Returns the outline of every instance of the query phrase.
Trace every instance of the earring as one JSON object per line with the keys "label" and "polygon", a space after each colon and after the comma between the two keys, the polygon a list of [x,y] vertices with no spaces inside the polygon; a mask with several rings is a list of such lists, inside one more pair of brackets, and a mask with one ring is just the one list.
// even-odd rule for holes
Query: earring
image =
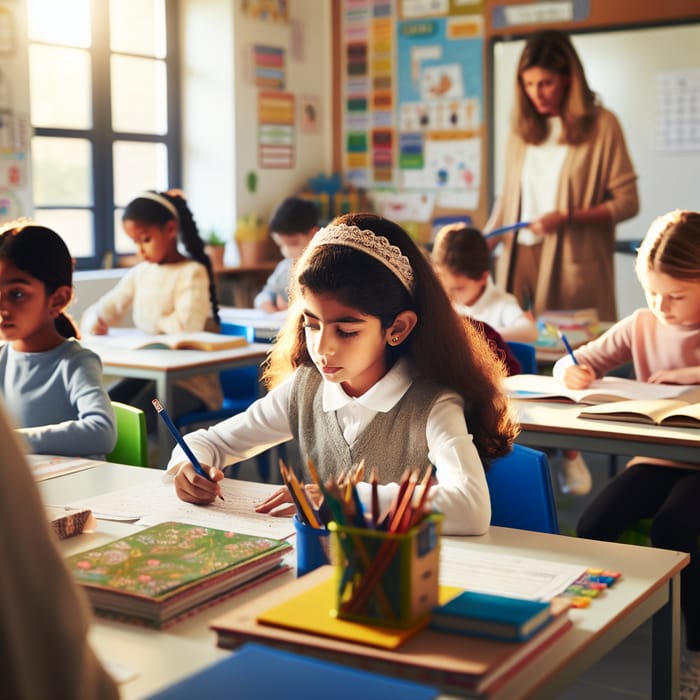
{"label": "earring", "polygon": [[394,345],[398,344],[399,340],[398,336],[392,336],[391,341],[392,344]]}

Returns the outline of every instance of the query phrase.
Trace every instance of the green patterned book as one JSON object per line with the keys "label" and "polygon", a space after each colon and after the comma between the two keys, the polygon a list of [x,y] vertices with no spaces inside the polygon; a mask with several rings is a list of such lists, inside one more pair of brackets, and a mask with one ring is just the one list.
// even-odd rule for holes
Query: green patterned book
{"label": "green patterned book", "polygon": [[96,612],[162,627],[172,624],[185,615],[242,589],[245,585],[284,571],[280,561],[292,548],[286,541],[241,534],[205,527],[167,521],[106,544],[69,557],[66,561],[76,581],[83,586]]}

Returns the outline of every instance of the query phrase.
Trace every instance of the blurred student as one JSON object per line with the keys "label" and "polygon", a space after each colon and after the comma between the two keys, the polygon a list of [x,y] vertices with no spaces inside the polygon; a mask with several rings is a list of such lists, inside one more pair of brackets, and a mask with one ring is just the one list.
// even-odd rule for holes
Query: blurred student
{"label": "blurred student", "polygon": [[[210,322],[219,325],[218,305],[213,270],[192,214],[181,191],[171,190],[166,192],[144,191],[125,207],[122,219],[124,231],[134,243],[143,261],[128,270],[115,287],[84,312],[81,322],[83,333],[103,335],[108,333],[110,327],[122,321],[131,309],[134,326],[149,334],[162,334],[197,332],[204,330]],[[168,407],[173,415],[204,408],[215,410],[221,407],[223,397],[218,375],[195,375],[177,382],[176,407]],[[143,408],[151,426],[155,424],[154,412],[149,402],[155,397],[154,383],[147,380],[126,378],[110,389],[112,399]],[[178,245],[180,240],[189,256],[181,252]]]}
{"label": "blurred student", "polygon": [[73,298],[72,274],[73,261],[65,242],[51,229],[27,223],[14,222],[0,232],[0,340],[6,341],[0,347],[0,391],[9,412],[32,453],[103,457],[113,449],[116,441],[116,423],[110,400],[102,385],[102,367],[98,356],[78,343],[79,333],[65,310]]}
{"label": "blurred student", "polygon": [[88,643],[89,608],[82,592],[74,582],[57,548],[35,483],[15,435],[9,426],[2,406],[0,406],[0,550],[2,554],[2,573],[0,577],[0,697],[11,699],[69,698],[73,700],[116,700],[119,696],[116,684],[103,668]]}
{"label": "blurred student", "polygon": [[318,230],[318,209],[314,202],[300,197],[292,196],[282,201],[274,212],[269,223],[269,229],[273,240],[279,247],[283,258],[278,264],[254,300],[254,307],[270,313],[288,309],[288,293],[291,269],[293,265]]}
{"label": "blurred student", "polygon": [[491,279],[490,268],[490,252],[484,236],[478,229],[458,223],[445,225],[437,232],[432,249],[432,260],[448,295],[459,313],[481,321],[491,326],[507,341],[535,342],[538,334],[537,327],[533,320],[520,306],[515,296],[496,286]]}

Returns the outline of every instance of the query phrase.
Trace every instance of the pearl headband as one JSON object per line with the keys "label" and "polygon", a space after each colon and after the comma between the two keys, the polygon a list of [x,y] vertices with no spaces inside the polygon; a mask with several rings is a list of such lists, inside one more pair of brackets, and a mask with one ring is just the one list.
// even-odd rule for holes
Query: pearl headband
{"label": "pearl headband", "polygon": [[398,246],[391,244],[387,238],[376,234],[370,230],[341,224],[328,226],[320,229],[313,237],[307,247],[308,251],[321,245],[336,245],[349,247],[365,253],[374,258],[391,270],[411,295],[413,294],[414,276],[410,261],[402,252]]}
{"label": "pearl headband", "polygon": [[144,191],[136,197],[139,198],[148,199],[160,204],[170,212],[179,223],[179,213],[176,207],[169,199],[157,193],[148,191]]}

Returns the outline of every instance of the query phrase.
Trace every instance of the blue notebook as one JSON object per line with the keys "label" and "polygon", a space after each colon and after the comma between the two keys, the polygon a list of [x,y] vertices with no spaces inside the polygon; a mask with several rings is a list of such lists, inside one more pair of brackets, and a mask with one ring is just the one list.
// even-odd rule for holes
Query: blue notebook
{"label": "blue notebook", "polygon": [[196,697],[208,700],[260,700],[264,698],[302,697],[311,700],[315,698],[331,698],[335,700],[386,700],[399,697],[403,700],[432,700],[440,694],[438,690],[421,684],[398,680],[370,672],[354,669],[330,662],[313,659],[251,643],[242,646],[230,656],[152,696],[149,700],[191,700]]}
{"label": "blue notebook", "polygon": [[522,641],[528,638],[551,620],[551,603],[547,602],[521,599],[469,591],[464,591],[450,601],[433,609],[431,626],[440,630],[481,636],[506,641]]}

